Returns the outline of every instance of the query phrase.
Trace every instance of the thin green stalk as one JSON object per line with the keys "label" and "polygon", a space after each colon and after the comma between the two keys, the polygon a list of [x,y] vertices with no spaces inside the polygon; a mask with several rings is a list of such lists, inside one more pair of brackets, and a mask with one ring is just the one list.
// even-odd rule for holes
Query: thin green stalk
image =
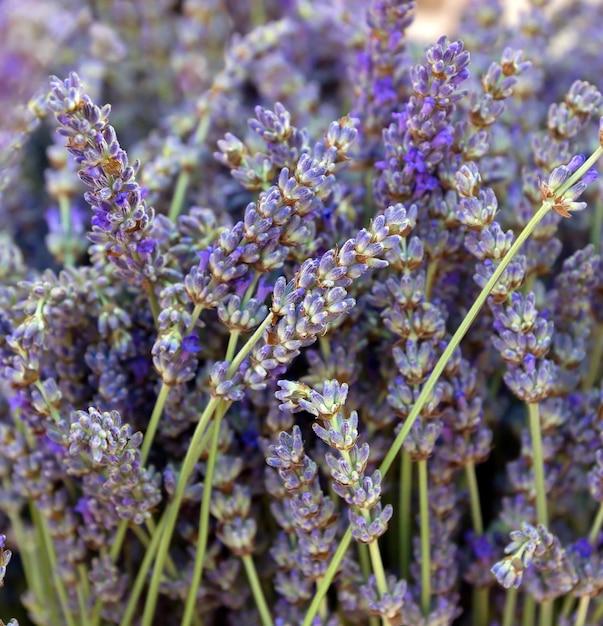
{"label": "thin green stalk", "polygon": [[226,352],[225,360],[228,361],[232,360],[236,350],[236,346],[240,335],[240,331],[234,330],[230,332],[229,340]]}
{"label": "thin green stalk", "polygon": [[67,267],[70,267],[74,265],[74,251],[72,227],[71,212],[70,200],[69,196],[65,194],[61,194],[58,199],[60,216],[61,228],[64,237],[65,247],[63,248],[64,254],[63,264]]}
{"label": "thin green stalk", "polygon": [[204,480],[204,486],[200,511],[194,567],[181,626],[190,626],[196,606],[197,592],[201,583],[206,550],[209,533],[209,524],[212,489],[215,468],[218,455],[218,447],[221,421],[227,410],[228,404],[221,402],[216,411],[216,415],[212,424],[212,435],[209,455]]}
{"label": "thin green stalk", "polygon": [[[162,383],[143,441],[141,449],[141,460],[143,464],[146,462],[163,412],[169,391],[169,386],[164,383]],[[116,533],[111,549],[110,555],[113,562],[116,562],[122,547],[129,525],[129,520],[121,520]],[[190,323],[185,332],[186,335],[190,334],[193,330],[203,310],[203,305],[196,305],[192,313]],[[96,602],[92,612],[92,618],[91,622],[92,626],[98,626],[103,603],[99,598]]]}
{"label": "thin green stalk", "polygon": [[544,600],[540,605],[540,626],[552,626],[553,622],[553,600]]}
{"label": "thin green stalk", "polygon": [[337,549],[324,575],[320,585],[317,585],[317,590],[311,602],[303,621],[302,626],[311,626],[326,593],[330,586],[331,582],[335,576],[348,549],[352,540],[352,535],[349,527],[339,542]]}
{"label": "thin green stalk", "polygon": [[247,554],[242,557],[242,559],[251,588],[253,597],[261,619],[263,626],[274,626],[270,612],[258,577],[256,568],[251,555]]}
{"label": "thin green stalk", "polygon": [[[122,546],[129,527],[129,520],[122,519],[118,525],[109,555],[114,564],[117,560]],[[100,623],[102,607],[103,607],[103,601],[99,598],[97,598],[92,611],[90,620],[91,626],[96,626]]]}
{"label": "thin green stalk", "polygon": [[591,597],[586,595],[581,597],[579,601],[576,617],[574,624],[574,626],[585,626]]}
{"label": "thin green stalk", "polygon": [[[533,463],[536,494],[536,499],[537,519],[538,523],[548,527],[548,512],[544,468],[544,464],[539,407],[539,403],[528,403],[529,424],[533,453]],[[540,608],[540,626],[552,626],[553,622],[553,604],[552,600],[546,600],[541,603]],[[526,598],[526,609],[530,606]]]}
{"label": "thin green stalk", "polygon": [[228,375],[232,375],[238,368],[254,346],[261,337],[265,329],[273,322],[274,314],[270,312],[260,326],[255,330],[253,334],[240,350],[228,369]]}
{"label": "thin green stalk", "polygon": [[489,616],[489,587],[485,586],[475,586],[473,589],[473,595],[472,599],[473,603],[473,626],[487,626],[489,622],[488,620]]}
{"label": "thin green stalk", "polygon": [[331,356],[332,349],[331,351],[331,344],[329,340],[326,336],[323,335],[319,337],[319,343],[321,350],[322,355],[325,361]]}
{"label": "thin green stalk", "polygon": [[499,281],[502,275],[523,244],[547,213],[551,210],[550,202],[545,202],[519,235],[511,247],[481,291],[451,339],[423,387],[419,396],[412,410],[389,450],[380,467],[382,475],[386,474],[396,457],[419,415],[434,389],[449,360],[470,328],[487,299],[490,293]]}
{"label": "thin green stalk", "polygon": [[544,470],[544,466],[542,442],[541,429],[538,403],[528,403],[529,423],[533,453],[533,462],[535,482],[537,518],[538,523],[548,527],[548,516]]}
{"label": "thin green stalk", "polygon": [[[150,418],[141,448],[141,461],[143,465],[146,462],[157,430],[169,391],[169,386],[163,383],[156,399],[152,414]],[[123,519],[119,523],[114,540],[111,547],[110,557],[113,562],[116,562],[122,547],[130,524],[129,520]],[[92,610],[91,626],[98,626],[102,609],[103,602],[98,598]]]}
{"label": "thin green stalk", "polygon": [[76,591],[78,599],[78,603],[80,614],[81,624],[78,626],[89,626],[89,616],[87,604],[87,599],[89,596],[89,588],[86,570],[83,564],[79,564],[77,567],[79,581],[76,587]]}
{"label": "thin green stalk", "polygon": [[[545,202],[518,236],[513,244],[479,294],[435,366],[431,374],[422,389],[412,410],[379,468],[383,477],[387,474],[415,422],[426,403],[452,355],[468,331],[487,299],[490,293],[523,244],[544,217],[551,209],[551,202]],[[322,599],[326,595],[335,574],[338,570],[346,550],[352,539],[350,528],[348,527],[330,564],[304,618],[302,626],[310,626]],[[568,182],[574,183],[580,178],[573,175]],[[598,148],[594,153],[598,157],[603,151]],[[585,163],[590,163],[589,167],[593,164],[592,155]],[[576,173],[581,172],[580,176],[584,174],[581,167]]]}
{"label": "thin green stalk", "polygon": [[426,459],[420,459],[418,463],[419,508],[420,512],[420,534],[421,556],[421,608],[425,619],[429,615],[430,609],[431,583],[430,542],[428,494],[428,484],[427,463]]}
{"label": "thin green stalk", "polygon": [[48,604],[49,610],[53,619],[57,618],[57,624],[60,618],[57,603],[57,595],[54,590],[53,585],[53,572],[48,553],[45,540],[45,533],[42,527],[44,523],[39,510],[35,507],[33,502],[29,502],[29,509],[31,518],[35,529],[36,543],[38,547],[37,554],[39,559],[36,565],[41,577],[42,591],[41,599]]}
{"label": "thin green stalk", "polygon": [[567,619],[573,610],[575,598],[571,594],[566,594],[562,607],[560,615]]}
{"label": "thin green stalk", "polygon": [[602,600],[597,606],[591,621],[593,624],[597,624],[602,618],[603,620],[603,602]]}
{"label": "thin green stalk", "polygon": [[[375,580],[378,593],[381,598],[388,593],[387,581],[380,550],[377,539],[368,544],[369,552],[373,574],[375,576]],[[383,626],[389,626],[389,620],[384,617],[383,616],[382,621]]]}
{"label": "thin green stalk", "polygon": [[412,471],[413,467],[411,457],[407,452],[403,450],[400,456],[400,472],[401,474],[399,484],[399,519],[400,563],[402,579],[409,580],[411,553],[411,510],[412,488]]}
{"label": "thin green stalk", "polygon": [[[40,560],[37,554],[37,542],[32,536],[30,540],[27,536],[29,533],[24,526],[19,514],[14,514],[8,513],[11,528],[15,535],[28,589],[31,589],[37,604],[43,605],[45,600],[43,588],[40,564]],[[9,483],[7,478],[3,478],[3,486],[6,492],[9,493]]]}
{"label": "thin green stalk", "polygon": [[266,13],[263,0],[251,0],[251,20],[253,28],[266,24],[267,20]]}
{"label": "thin green stalk", "polygon": [[[193,142],[196,145],[200,145],[206,138],[208,133],[211,117],[208,109],[205,113],[196,129]],[[211,101],[211,92],[208,99]]]}
{"label": "thin green stalk", "polygon": [[[371,574],[371,570],[370,557],[367,544],[358,543],[357,542],[358,555],[363,579],[367,581]],[[369,620],[369,626],[379,626],[379,619],[372,615]],[[322,606],[325,606],[326,598],[323,598]],[[321,583],[317,580],[317,584]]]}
{"label": "thin green stalk", "polygon": [[110,552],[110,558],[114,564],[117,560],[118,556],[126,536],[129,525],[129,520],[124,519],[120,521],[120,523],[116,531],[112,546]]}
{"label": "thin green stalk", "polygon": [[168,213],[168,218],[174,223],[175,223],[182,210],[186,194],[190,180],[190,172],[187,170],[181,169],[177,179],[176,185]]}
{"label": "thin green stalk", "polygon": [[212,397],[207,405],[195,430],[186,455],[183,462],[175,493],[166,510],[167,517],[163,533],[157,549],[155,565],[149,586],[142,621],[142,626],[151,626],[158,597],[159,588],[172,535],[176,525],[180,506],[185,492],[187,482],[191,475],[197,460],[197,448],[219,402],[218,398]]}
{"label": "thin green stalk", "polygon": [[204,308],[202,304],[196,304],[191,315],[191,320],[185,331],[185,336],[186,336],[193,332],[194,329],[202,312]]}
{"label": "thin green stalk", "polygon": [[[481,536],[484,532],[483,520],[480,502],[478,485],[475,470],[475,463],[471,460],[465,464],[465,471],[467,483],[469,491],[472,523],[476,535]],[[474,621],[474,626],[486,626],[488,623],[489,609],[489,588],[485,587],[473,586],[472,596]]]}
{"label": "thin green stalk", "polygon": [[357,543],[358,554],[361,570],[364,580],[368,580],[371,574],[370,556],[368,550],[368,545],[361,543]]}
{"label": "thin green stalk", "polygon": [[524,601],[522,620],[522,626],[535,626],[536,609],[536,605],[534,599],[530,596],[526,594]]}
{"label": "thin green stalk", "polygon": [[152,563],[155,552],[162,536],[165,523],[168,516],[164,513],[157,526],[156,532],[152,535],[150,545],[146,551],[128,598],[128,602],[119,626],[129,626],[137,609],[138,600],[142,592],[146,580],[146,576]]}
{"label": "thin green stalk", "polygon": [[45,523],[39,512],[34,505],[32,508],[32,513],[35,517],[36,527],[40,535],[50,569],[52,573],[51,579],[58,597],[65,622],[68,626],[77,626],[69,609],[68,596],[63,581],[57,573],[58,563],[52,539]]}
{"label": "thin green stalk", "polygon": [[601,526],[603,525],[603,502],[601,502],[597,514],[589,535],[589,542],[593,545],[595,544],[599,534],[601,530]]}
{"label": "thin green stalk", "polygon": [[476,477],[474,460],[469,460],[465,466],[465,471],[470,497],[470,507],[473,527],[476,535],[480,536],[484,534],[484,530],[482,514],[480,502],[478,485]]}
{"label": "thin green stalk", "polygon": [[157,430],[159,425],[162,414],[170,388],[164,381],[162,384],[153,409],[143,440],[140,453],[141,455],[141,463],[144,465],[147,459]]}
{"label": "thin green stalk", "polygon": [[[198,449],[205,431],[217,407],[219,400],[212,397],[205,409],[196,428],[188,448],[181,470],[175,494],[166,511],[167,517],[164,531],[158,547],[155,564],[148,591],[142,622],[142,626],[150,626],[156,605],[160,582],[171,539],[176,523],[179,509],[185,490],[187,482],[193,470],[198,457]],[[231,364],[228,370],[228,376],[233,374],[273,320],[273,314],[269,313],[265,319],[241,349]]]}
{"label": "thin green stalk", "polygon": [[155,325],[157,325],[158,318],[160,313],[160,309],[155,291],[152,283],[146,289],[146,291]]}
{"label": "thin green stalk", "polygon": [[[141,526],[137,524],[133,524],[131,527],[132,532],[134,533],[145,550],[148,550],[151,544],[151,538],[156,531],[157,527],[152,518],[148,518],[152,521],[146,523],[149,533],[145,532]],[[179,575],[179,571],[172,558],[168,555],[166,562],[168,573],[175,577]]]}
{"label": "thin green stalk", "polygon": [[514,626],[515,622],[515,614],[517,601],[518,591],[514,586],[506,590],[504,610],[503,611],[503,617],[502,626]]}

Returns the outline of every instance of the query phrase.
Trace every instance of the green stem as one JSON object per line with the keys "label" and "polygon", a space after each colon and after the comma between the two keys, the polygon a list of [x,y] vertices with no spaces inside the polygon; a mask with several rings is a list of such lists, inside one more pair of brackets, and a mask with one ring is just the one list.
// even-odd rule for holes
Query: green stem
{"label": "green stem", "polygon": [[544,600],[540,605],[540,626],[552,626],[553,622],[553,600]]}
{"label": "green stem", "polygon": [[[466,463],[465,468],[466,477],[470,496],[470,507],[473,527],[476,535],[481,536],[484,534],[484,530],[482,514],[480,502],[478,485],[476,477],[474,460],[471,460]],[[472,594],[474,622],[475,626],[486,626],[488,622],[489,610],[489,587],[484,587],[474,586]]]}
{"label": "green stem", "polygon": [[251,0],[251,19],[252,27],[255,28],[266,24],[267,18],[263,0]]}
{"label": "green stem", "polygon": [[194,469],[197,459],[197,448],[219,402],[218,398],[212,397],[207,405],[195,430],[182,465],[175,493],[166,510],[167,519],[158,548],[154,567],[147,595],[142,621],[142,626],[151,626],[158,597],[159,588],[172,535],[176,525],[180,505],[184,496],[187,483]]}
{"label": "green stem", "polygon": [[364,580],[368,580],[371,574],[370,556],[368,550],[368,544],[357,543],[358,555],[362,573]]}
{"label": "green stem", "polygon": [[582,596],[579,601],[576,617],[574,624],[574,626],[585,626],[590,602],[590,596]]}
{"label": "green stem", "polygon": [[489,610],[489,587],[479,586],[475,586],[473,589],[473,626],[488,626]]}
{"label": "green stem", "polygon": [[325,336],[323,335],[319,337],[319,342],[321,350],[322,355],[325,361],[326,362],[330,358],[331,354],[331,345],[330,340]]}
{"label": "green stem", "polygon": [[185,333],[185,337],[192,333],[194,329],[204,308],[202,304],[196,304],[191,315],[191,321],[187,327]]}
{"label": "green stem", "polygon": [[523,244],[551,208],[551,204],[545,202],[519,235],[479,294],[451,339],[423,387],[417,400],[403,426],[398,434],[380,467],[381,472],[384,476],[391,466],[424,406],[432,393],[449,360],[470,328],[487,299],[490,293],[499,281],[502,275]]}
{"label": "green stem", "polygon": [[145,583],[146,577],[153,560],[153,557],[163,533],[164,526],[168,516],[164,513],[157,526],[156,532],[152,535],[150,545],[146,551],[133,585],[130,591],[127,604],[121,621],[119,626],[129,626],[137,609],[138,600],[142,592]]}
{"label": "green stem", "polygon": [[595,544],[599,534],[601,530],[601,526],[603,525],[603,502],[601,502],[598,511],[589,535],[589,542],[593,545]]}
{"label": "green stem", "polygon": [[215,468],[218,455],[218,447],[221,421],[229,404],[222,402],[218,406],[212,426],[212,432],[211,445],[205,473],[201,507],[200,506],[199,525],[193,573],[186,601],[184,615],[180,626],[190,626],[196,606],[197,592],[201,583],[206,550],[209,533],[209,524],[212,489]]}
{"label": "green stem", "polygon": [[312,626],[314,618],[326,593],[330,586],[331,582],[335,576],[348,549],[352,540],[352,535],[349,527],[339,542],[337,549],[324,575],[320,585],[317,585],[317,590],[312,600],[301,626]]}
{"label": "green stem", "polygon": [[250,554],[242,556],[242,559],[251,588],[257,609],[258,609],[263,626],[273,626],[273,623],[268,606],[266,602],[253,560]]}
{"label": "green stem", "polygon": [[545,482],[544,465],[540,419],[539,414],[539,403],[528,403],[529,423],[533,453],[533,465],[535,482],[537,518],[538,523],[548,527],[548,515]]}
{"label": "green stem", "polygon": [[399,494],[399,515],[400,559],[401,575],[404,580],[409,580],[411,553],[411,509],[412,487],[412,461],[410,456],[407,452],[403,450],[400,456],[400,470],[401,474],[399,484],[400,489]]}
{"label": "green stem", "polygon": [[190,180],[190,173],[186,170],[182,169],[178,176],[174,193],[170,206],[168,214],[168,218],[174,223],[175,223],[182,210],[186,194]]}
{"label": "green stem", "polygon": [[574,606],[574,602],[575,598],[571,595],[567,594],[564,599],[560,615],[567,619],[572,611]]}
{"label": "green stem", "polygon": [[[515,241],[479,294],[435,366],[402,428],[395,439],[379,469],[384,478],[394,461],[410,431],[432,392],[452,355],[468,331],[487,299],[490,293],[523,244],[551,208],[550,202],[545,202],[524,228]],[[339,546],[317,590],[303,621],[302,626],[310,626],[322,599],[326,595],[335,574],[338,570],[345,552],[352,538],[349,526],[340,542]],[[571,176],[569,180],[575,182],[579,179]],[[598,148],[595,154],[600,155],[602,151]]]}
{"label": "green stem", "polygon": [[[209,105],[207,110],[206,110],[196,130],[193,141],[194,145],[199,145],[203,143],[207,136],[211,119],[211,115],[209,111]],[[209,100],[211,103],[211,94],[209,94]]]}
{"label": "green stem", "polygon": [[[163,382],[156,400],[141,447],[141,463],[144,464],[148,457],[161,417],[169,391],[169,386]],[[129,520],[123,520],[120,521],[111,549],[110,555],[113,562],[116,562],[122,547],[129,525]],[[98,626],[103,603],[98,598],[92,611],[91,626]]]}
{"label": "green stem", "polygon": [[[23,568],[28,589],[32,591],[37,605],[43,606],[45,601],[40,564],[40,559],[37,553],[37,547],[39,543],[28,531],[23,524],[21,519],[18,513],[14,514],[8,513],[10,524],[17,540],[19,554]],[[10,493],[10,488],[8,478],[3,478],[3,486],[6,492]],[[58,619],[58,614],[51,616]]]}
{"label": "green stem", "polygon": [[426,459],[420,459],[418,463],[419,506],[420,514],[420,533],[421,555],[421,607],[424,617],[428,617],[430,610],[431,582],[430,541],[428,494],[428,484],[427,463]]}
{"label": "green stem", "polygon": [[484,534],[483,520],[480,502],[478,485],[476,477],[474,460],[471,460],[466,463],[465,468],[466,477],[469,491],[472,522],[475,533],[479,536]]}
{"label": "green stem", "polygon": [[[375,577],[376,587],[381,598],[388,593],[387,580],[377,539],[369,543],[368,545],[371,562],[372,570]],[[389,620],[383,616],[382,621],[383,626],[389,626]]]}
{"label": "green stem", "polygon": [[536,605],[534,599],[530,596],[526,594],[524,601],[523,613],[522,620],[522,626],[535,626],[536,609]]}
{"label": "green stem", "polygon": [[[110,558],[114,564],[117,560],[122,546],[129,527],[129,520],[122,519],[117,528],[110,552]],[[103,606],[103,601],[99,598],[97,598],[92,611],[90,622],[92,626],[96,626],[100,623],[101,613]]]}
{"label": "green stem", "polygon": [[240,331],[236,330],[231,330],[228,344],[225,357],[225,360],[228,361],[232,360],[236,350],[236,346],[240,335]]}
{"label": "green stem", "polygon": [[514,626],[515,622],[515,615],[517,600],[518,590],[513,587],[506,590],[502,626]]}
{"label": "green stem", "polygon": [[593,624],[597,624],[602,618],[603,620],[603,602],[600,602],[597,606],[591,621]]}
{"label": "green stem", "polygon": [[87,600],[90,592],[89,587],[86,569],[83,564],[78,564],[77,568],[79,580],[79,585],[78,583],[76,589],[78,600],[78,604],[80,612],[81,626],[89,626],[89,614],[87,604]]}
{"label": "green stem", "polygon": [[166,383],[162,382],[161,388],[157,397],[155,403],[143,440],[140,453],[141,455],[141,463],[144,465],[147,459],[157,430],[170,388]]}
{"label": "green stem", "polygon": [[[196,428],[188,448],[181,470],[175,494],[166,511],[167,517],[165,528],[158,546],[155,564],[149,587],[142,620],[142,626],[150,626],[153,619],[154,612],[158,597],[159,587],[172,535],[176,524],[179,508],[183,498],[187,482],[193,470],[198,458],[198,449],[206,429],[220,400],[212,397],[205,409]],[[273,320],[273,314],[269,313],[265,319],[241,349],[232,362],[228,370],[228,375],[233,375],[236,370]],[[231,405],[228,401],[226,409]]]}
{"label": "green stem", "polygon": [[158,318],[160,313],[160,309],[155,291],[154,290],[154,286],[151,284],[149,284],[146,289],[146,291],[155,325],[157,325]]}
{"label": "green stem", "polygon": [[49,605],[51,616],[59,621],[59,609],[56,603],[57,598],[53,586],[52,568],[48,556],[48,552],[45,545],[45,534],[42,528],[43,520],[39,511],[35,506],[33,501],[29,501],[29,510],[32,522],[35,529],[35,540],[34,544],[38,549],[36,550],[38,559],[36,569],[41,579],[41,600]]}
{"label": "green stem", "polygon": [[255,330],[253,334],[241,349],[229,367],[228,371],[228,375],[233,375],[251,350],[261,337],[264,331],[272,322],[274,317],[273,313],[269,313],[260,326]]}
{"label": "green stem", "polygon": [[[357,543],[358,555],[363,579],[367,581],[371,574],[371,570],[370,557],[367,544]],[[372,615],[369,620],[369,626],[379,626],[379,619]],[[326,598],[323,598],[322,606],[325,604]],[[317,581],[317,585],[321,582]]]}
{"label": "green stem", "polygon": [[57,594],[65,622],[69,626],[77,626],[69,609],[68,596],[63,581],[57,573],[58,563],[52,539],[45,523],[38,509],[34,506],[31,513],[35,516],[36,527],[41,537],[49,567],[52,574],[51,579]]}

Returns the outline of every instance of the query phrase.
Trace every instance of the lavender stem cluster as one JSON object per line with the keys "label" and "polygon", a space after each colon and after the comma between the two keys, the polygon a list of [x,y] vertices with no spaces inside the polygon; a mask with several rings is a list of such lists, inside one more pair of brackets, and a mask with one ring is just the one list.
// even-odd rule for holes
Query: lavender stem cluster
{"label": "lavender stem cluster", "polygon": [[603,622],[603,280],[601,273],[603,203],[597,163],[603,154],[603,101],[600,86],[602,8],[596,3],[530,0],[515,24],[506,21],[501,0],[471,0],[457,24],[423,44],[412,24],[424,8],[412,0],[254,0],[248,3],[201,0],[137,3],[22,0],[0,4],[0,352],[0,605],[8,625],[147,626],[167,623],[185,626],[480,626],[525,624],[589,626]]}

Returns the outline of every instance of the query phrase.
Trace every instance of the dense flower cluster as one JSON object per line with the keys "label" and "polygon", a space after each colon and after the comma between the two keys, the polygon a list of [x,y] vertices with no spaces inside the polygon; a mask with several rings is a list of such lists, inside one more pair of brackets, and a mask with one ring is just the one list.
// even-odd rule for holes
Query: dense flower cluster
{"label": "dense flower cluster", "polygon": [[597,163],[603,154],[601,6],[597,3],[531,1],[515,25],[505,20],[503,0],[471,0],[458,28],[425,46],[412,39],[414,0],[303,0],[99,2],[25,0],[0,4],[0,168],[0,533],[0,612],[9,625],[124,626],[140,625],[387,626],[593,625],[603,623],[603,203]]}

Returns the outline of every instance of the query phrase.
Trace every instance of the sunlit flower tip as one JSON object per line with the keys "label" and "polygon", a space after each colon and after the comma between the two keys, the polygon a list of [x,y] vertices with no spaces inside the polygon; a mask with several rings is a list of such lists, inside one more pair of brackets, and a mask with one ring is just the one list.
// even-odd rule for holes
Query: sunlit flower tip
{"label": "sunlit flower tip", "polygon": [[599,131],[598,135],[599,139],[599,143],[602,149],[603,147],[603,117],[601,117],[599,123]]}
{"label": "sunlit flower tip", "polygon": [[583,210],[588,205],[584,202],[575,202],[575,199],[579,197],[590,183],[597,179],[598,175],[596,171],[592,169],[587,171],[580,180],[566,190],[561,195],[557,192],[575,172],[583,165],[586,160],[584,155],[575,155],[567,165],[562,165],[554,169],[547,180],[540,183],[541,196],[544,201],[551,202],[553,210],[563,217],[569,218],[572,212],[578,212]]}
{"label": "sunlit flower tip", "polygon": [[523,568],[517,568],[513,558],[508,557],[498,562],[492,567],[491,572],[493,573],[500,585],[507,589],[511,587],[518,588],[521,584],[523,576]]}
{"label": "sunlit flower tip", "polygon": [[573,157],[567,165],[567,168],[570,174],[572,174],[576,171],[585,163],[586,159],[585,155],[579,154]]}

